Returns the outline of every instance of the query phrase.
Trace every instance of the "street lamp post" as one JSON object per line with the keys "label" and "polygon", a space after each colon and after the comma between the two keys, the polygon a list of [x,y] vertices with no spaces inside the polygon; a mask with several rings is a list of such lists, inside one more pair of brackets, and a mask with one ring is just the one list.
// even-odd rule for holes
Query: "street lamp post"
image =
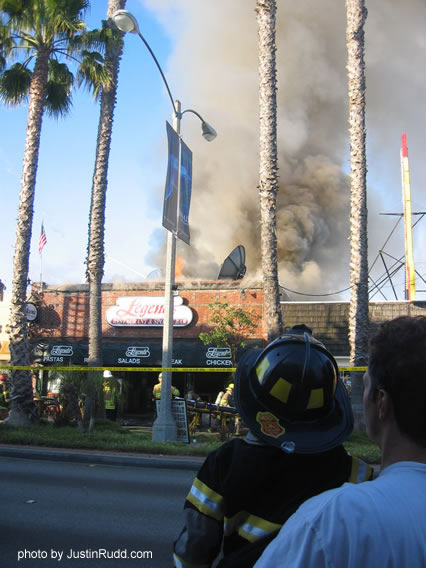
{"label": "street lamp post", "polygon": [[[173,359],[173,326],[174,296],[176,245],[179,211],[180,185],[180,171],[178,171],[178,198],[176,232],[168,231],[167,236],[166,268],[165,281],[165,309],[163,327],[162,362],[162,369],[171,368]],[[129,12],[125,10],[118,10],[112,17],[113,22],[120,31],[134,33],[140,37],[151,55],[161,75],[173,108],[173,127],[180,138],[180,124],[183,114],[187,112],[193,113],[200,119],[203,137],[209,142],[216,137],[216,132],[202,117],[199,113],[191,109],[187,109],[182,112],[180,101],[174,100],[164,74],[158,61],[148,43],[140,32],[136,18]],[[171,410],[171,371],[163,371],[162,376],[161,399],[158,416],[153,425],[152,434],[152,440],[163,442],[177,439],[176,425]]]}

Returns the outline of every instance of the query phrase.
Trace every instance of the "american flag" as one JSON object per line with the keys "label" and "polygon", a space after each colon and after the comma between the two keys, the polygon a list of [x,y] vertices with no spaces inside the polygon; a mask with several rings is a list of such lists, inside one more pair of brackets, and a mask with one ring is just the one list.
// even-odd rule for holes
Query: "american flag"
{"label": "american flag", "polygon": [[40,256],[44,247],[47,242],[46,234],[44,229],[44,225],[42,222],[41,228],[41,232],[39,240],[39,252]]}

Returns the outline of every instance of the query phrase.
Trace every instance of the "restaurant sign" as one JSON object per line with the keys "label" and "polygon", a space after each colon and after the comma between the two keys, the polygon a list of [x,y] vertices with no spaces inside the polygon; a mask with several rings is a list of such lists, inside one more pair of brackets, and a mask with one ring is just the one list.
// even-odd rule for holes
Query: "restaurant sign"
{"label": "restaurant sign", "polygon": [[56,344],[51,344],[48,349],[47,352],[43,353],[42,362],[59,363],[64,363],[70,360],[74,353],[72,345]]}
{"label": "restaurant sign", "polygon": [[125,352],[125,357],[117,357],[117,364],[135,364],[139,365],[142,364],[143,360],[147,358],[150,358],[151,354],[149,346],[128,346]]}
{"label": "restaurant sign", "polygon": [[228,347],[209,347],[206,352],[206,366],[212,366],[216,367],[225,366],[232,367],[232,360],[231,349]]}
{"label": "restaurant sign", "polygon": [[[165,297],[149,296],[126,296],[124,297],[118,297],[115,305],[107,309],[106,314],[106,320],[111,326],[118,327],[162,327],[164,322],[165,302]],[[192,309],[183,304],[183,299],[179,296],[174,296],[173,327],[186,327],[192,322],[193,314]]]}

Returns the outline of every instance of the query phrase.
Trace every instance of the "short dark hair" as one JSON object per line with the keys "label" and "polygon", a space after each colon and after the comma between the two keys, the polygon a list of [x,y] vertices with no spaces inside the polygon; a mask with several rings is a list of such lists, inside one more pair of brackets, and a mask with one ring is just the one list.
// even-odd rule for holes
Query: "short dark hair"
{"label": "short dark hair", "polygon": [[373,395],[381,388],[389,393],[394,407],[395,420],[401,432],[420,445],[426,446],[426,316],[418,316],[414,317],[402,316],[382,324],[377,332],[370,341],[369,360],[369,372]]}

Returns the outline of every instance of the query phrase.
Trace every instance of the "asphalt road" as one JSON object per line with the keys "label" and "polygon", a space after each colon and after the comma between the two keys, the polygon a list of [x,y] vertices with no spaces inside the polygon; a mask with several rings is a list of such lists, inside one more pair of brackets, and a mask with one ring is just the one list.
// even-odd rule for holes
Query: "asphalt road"
{"label": "asphalt road", "polygon": [[184,500],[197,470],[154,467],[133,467],[117,465],[90,464],[14,458],[1,456],[0,461],[0,565],[4,568],[81,568],[166,568],[171,566],[172,543],[180,531]]}

